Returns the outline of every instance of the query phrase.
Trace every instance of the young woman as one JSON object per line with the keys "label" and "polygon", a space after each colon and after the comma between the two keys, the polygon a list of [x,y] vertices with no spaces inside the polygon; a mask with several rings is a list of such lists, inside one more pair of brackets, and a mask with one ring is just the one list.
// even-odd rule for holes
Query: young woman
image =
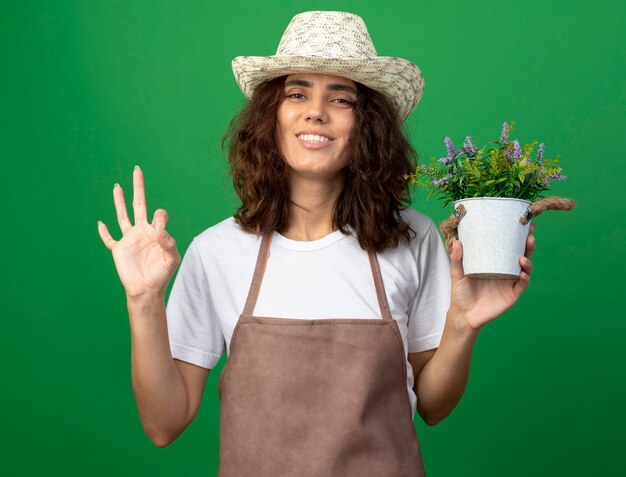
{"label": "young woman", "polygon": [[[239,85],[251,101],[233,121],[226,137],[234,186],[243,203],[236,213],[193,238],[182,262],[174,239],[165,232],[168,214],[158,208],[150,225],[147,221],[143,174],[138,167],[133,173],[135,226],[129,221],[121,187],[114,187],[114,200],[123,239],[114,241],[103,223],[98,231],[113,257],[127,296],[132,336],[132,374],[135,397],[144,429],[156,445],[164,446],[176,439],[196,415],[209,371],[226,351],[228,359],[220,377],[220,476],[417,476],[426,474],[413,421],[416,412],[431,426],[445,418],[459,402],[467,382],[472,350],[481,327],[507,310],[528,286],[534,242],[530,234],[519,280],[482,280],[463,276],[461,243],[455,245],[449,260],[434,220],[411,208],[406,175],[414,169],[416,155],[401,131],[401,125],[422,96],[423,80],[419,68],[405,60],[377,56],[362,19],[356,15],[340,12],[306,12],[293,18],[274,57],[237,57],[232,64]],[[165,307],[165,290],[179,263],[180,267]]]}

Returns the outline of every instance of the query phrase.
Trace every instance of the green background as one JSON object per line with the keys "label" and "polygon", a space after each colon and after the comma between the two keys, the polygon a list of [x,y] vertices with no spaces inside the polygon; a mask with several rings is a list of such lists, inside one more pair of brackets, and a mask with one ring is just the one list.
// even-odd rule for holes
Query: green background
{"label": "green background", "polygon": [[[1,251],[3,319],[1,357],[3,382],[0,474],[7,475],[217,475],[219,408],[217,382],[224,359],[210,375],[198,416],[176,442],[160,450],[144,435],[133,398],[130,371],[130,334],[124,293],[110,254],[97,234],[97,219],[105,221],[115,239],[121,238],[111,195],[114,182],[121,183],[131,212],[133,165],[144,169],[149,217],[160,206],[170,213],[169,227],[182,255],[194,236],[232,214],[238,203],[218,144],[231,116],[244,102],[229,65],[236,55],[272,55],[291,16],[303,10],[350,10],[363,16],[380,55],[408,58],[423,70],[426,94],[408,122],[413,143],[423,161],[445,155],[444,137],[449,135],[458,146],[468,134],[480,145],[499,136],[502,121],[517,121],[511,139],[544,141],[546,157],[562,156],[561,166],[568,180],[556,183],[550,194],[574,199],[578,206],[571,212],[549,211],[535,219],[537,246],[530,286],[512,308],[483,329],[474,352],[469,383],[462,401],[448,418],[433,428],[415,419],[429,476],[553,476],[624,475],[625,415],[624,278],[624,155],[617,140],[624,132],[625,69],[624,6],[620,1],[374,1],[230,2],[81,1],[13,2],[0,13],[2,197]],[[419,190],[412,205],[439,223],[452,212]]]}

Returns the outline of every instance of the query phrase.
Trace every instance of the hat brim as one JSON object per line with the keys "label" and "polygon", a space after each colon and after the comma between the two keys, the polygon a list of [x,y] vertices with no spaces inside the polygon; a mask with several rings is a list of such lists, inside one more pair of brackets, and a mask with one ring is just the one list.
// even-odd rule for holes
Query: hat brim
{"label": "hat brim", "polygon": [[246,97],[250,98],[258,84],[285,75],[297,73],[311,72],[329,74],[346,77],[385,94],[392,100],[397,109],[401,122],[405,120],[419,102],[423,94],[424,86],[424,80],[420,69],[414,64],[402,58],[390,57],[383,57],[347,59],[301,56],[280,56],[238,56],[232,60],[232,67],[237,83]]}

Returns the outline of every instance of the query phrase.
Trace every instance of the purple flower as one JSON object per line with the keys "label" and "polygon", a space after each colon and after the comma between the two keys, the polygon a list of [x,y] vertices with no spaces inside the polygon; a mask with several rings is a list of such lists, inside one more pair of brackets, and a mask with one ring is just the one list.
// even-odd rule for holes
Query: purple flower
{"label": "purple flower", "polygon": [[544,143],[541,143],[539,147],[537,158],[537,163],[540,164],[541,162],[544,151]]}
{"label": "purple flower", "polygon": [[513,151],[509,148],[507,148],[507,158],[510,160],[507,162],[511,163],[513,160],[521,158],[522,153],[521,148],[518,140],[516,140],[512,143],[513,145]]}
{"label": "purple flower", "polygon": [[515,159],[519,159],[521,157],[522,153],[522,151],[518,140],[516,140],[513,142],[514,148],[513,156]]}
{"label": "purple flower", "polygon": [[447,183],[450,177],[450,174],[447,174],[447,175],[440,179],[436,179],[432,181],[432,184],[435,186],[439,186],[442,184]]}
{"label": "purple flower", "polygon": [[559,181],[568,179],[567,178],[567,176],[557,174],[554,174],[550,175],[545,179],[550,180],[557,180]]}
{"label": "purple flower", "polygon": [[464,144],[461,148],[461,149],[467,156],[474,155],[478,152],[477,151],[476,147],[473,145],[472,140],[470,136],[466,136]]}
{"label": "purple flower", "polygon": [[452,162],[453,158],[449,156],[445,157],[443,157],[439,159],[438,158],[438,163],[439,162],[446,166],[451,162]]}
{"label": "purple flower", "polygon": [[425,172],[426,172],[428,168],[426,165],[422,164],[421,163],[420,168]]}
{"label": "purple flower", "polygon": [[503,128],[501,134],[500,141],[503,145],[506,144],[509,136],[509,126],[507,122],[504,122],[503,124]]}
{"label": "purple flower", "polygon": [[444,142],[446,145],[448,152],[448,157],[453,158],[454,158],[455,152],[455,147],[453,143],[452,142],[450,137],[445,137]]}

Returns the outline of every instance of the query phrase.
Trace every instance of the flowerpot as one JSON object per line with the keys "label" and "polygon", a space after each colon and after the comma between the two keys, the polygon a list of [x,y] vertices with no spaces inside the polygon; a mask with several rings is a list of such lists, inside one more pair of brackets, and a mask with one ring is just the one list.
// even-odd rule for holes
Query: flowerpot
{"label": "flowerpot", "polygon": [[[514,198],[486,197],[475,197],[454,201],[455,214],[459,220],[457,232],[463,249],[463,269],[466,276],[481,278],[500,279],[517,279],[521,271],[519,260],[525,254],[526,242],[530,225],[530,221],[526,224],[520,223],[520,218],[527,214],[527,209],[533,202]],[[462,203],[465,209],[465,215],[460,214],[459,207]]]}

